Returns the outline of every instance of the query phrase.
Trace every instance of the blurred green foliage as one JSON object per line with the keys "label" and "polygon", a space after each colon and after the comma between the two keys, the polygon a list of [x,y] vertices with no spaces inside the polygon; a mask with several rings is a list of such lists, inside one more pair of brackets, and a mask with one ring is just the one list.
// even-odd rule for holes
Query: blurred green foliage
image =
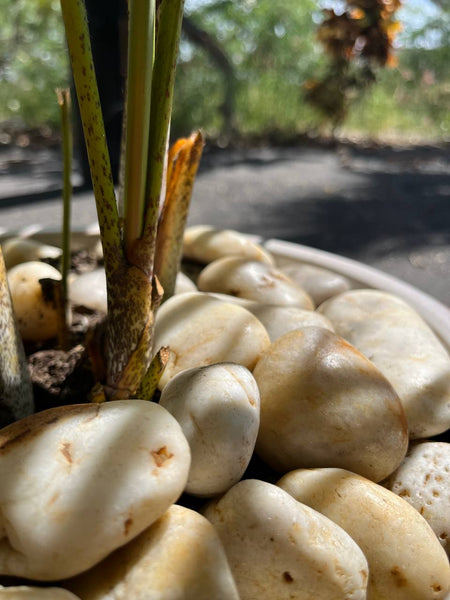
{"label": "blurred green foliage", "polygon": [[[243,135],[257,135],[266,131],[295,130],[308,128],[317,123],[318,115],[303,103],[302,90],[305,81],[325,62],[320,46],[316,43],[313,17],[318,16],[316,0],[284,0],[281,4],[270,0],[220,0],[188,13],[195,22],[215,37],[228,56],[235,70],[236,86],[236,104],[235,127]],[[174,116],[174,128],[177,132],[184,124],[188,129],[203,126],[212,136],[221,134],[220,104],[223,99],[223,79],[217,69],[213,69],[209,56],[201,49],[185,41],[182,48],[178,72]]]}
{"label": "blurred green foliage", "polygon": [[[285,0],[281,3],[268,0],[186,0],[187,14],[196,25],[209,33],[227,56],[234,72],[234,129],[241,136],[260,137],[272,135],[286,139],[305,132],[328,132],[321,114],[304,101],[305,83],[326,73],[327,58],[316,38],[316,30],[321,17],[318,0]],[[380,70],[377,83],[356,99],[346,120],[335,133],[379,138],[450,139],[450,70],[450,46],[427,42],[431,34],[433,40],[448,41],[449,15],[444,10],[440,17],[409,34],[405,30],[402,35],[403,48],[397,53],[399,61],[398,67]],[[69,74],[59,0],[0,0],[3,18],[0,33],[1,52],[0,60],[0,124],[13,120],[17,126],[36,127],[43,125],[58,126],[59,116],[54,89],[68,84]],[[210,138],[226,137],[221,107],[224,100],[225,78],[204,48],[183,37],[176,85],[173,121],[173,135],[184,135],[201,126]]]}
{"label": "blurred green foliage", "polygon": [[[333,127],[322,115],[305,101],[305,87],[311,79],[319,79],[327,73],[328,60],[316,36],[317,27],[322,17],[319,7],[330,3],[313,0],[286,0],[282,3],[265,0],[243,0],[237,3],[230,0],[203,1],[191,4],[196,8],[188,13],[190,18],[216,38],[234,65],[236,80],[235,125],[240,134],[254,136],[269,134],[288,138],[305,132],[330,133]],[[405,28],[402,34],[402,48],[397,51],[397,67],[377,69],[377,83],[355,97],[347,118],[333,133],[345,135],[369,136],[378,139],[449,139],[450,74],[449,13],[443,10],[439,17],[424,22],[422,28],[409,30]],[[210,136],[220,136],[222,123],[219,109],[223,98],[223,79],[204,50],[185,40],[178,69],[174,119],[174,128],[177,133],[202,126]],[[430,40],[437,42],[430,49]]]}
{"label": "blurred green foliage", "polygon": [[377,84],[354,104],[345,124],[344,132],[361,133],[361,123],[364,123],[364,133],[369,137],[381,139],[396,138],[450,140],[450,135],[450,46],[443,46],[431,49],[417,48],[403,49],[399,54],[399,66],[394,69],[386,69],[379,73]]}
{"label": "blurred green foliage", "polygon": [[17,126],[36,127],[44,125],[57,126],[59,122],[59,109],[56,101],[55,88],[68,85],[69,78],[68,63],[59,0],[0,0],[0,11],[2,18],[0,29],[0,45],[2,49],[0,57],[0,122],[11,121]]}

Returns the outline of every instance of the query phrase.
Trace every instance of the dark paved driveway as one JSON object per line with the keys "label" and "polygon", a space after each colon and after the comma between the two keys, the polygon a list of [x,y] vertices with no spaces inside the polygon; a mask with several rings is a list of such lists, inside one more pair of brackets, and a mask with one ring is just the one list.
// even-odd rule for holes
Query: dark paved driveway
{"label": "dark paved driveway", "polygon": [[[450,158],[447,147],[366,148],[348,145],[326,148],[311,145],[285,148],[274,147],[237,151],[211,151],[205,153],[195,188],[189,222],[193,224],[205,223],[302,243],[355,258],[398,276],[431,294],[446,304],[450,305]],[[60,164],[57,151],[17,150],[15,155],[2,149],[0,153],[0,229],[22,229],[25,223],[54,228],[60,227]],[[91,192],[75,193],[73,212],[74,227],[85,227],[95,221],[95,207]],[[75,184],[81,180],[75,172]]]}

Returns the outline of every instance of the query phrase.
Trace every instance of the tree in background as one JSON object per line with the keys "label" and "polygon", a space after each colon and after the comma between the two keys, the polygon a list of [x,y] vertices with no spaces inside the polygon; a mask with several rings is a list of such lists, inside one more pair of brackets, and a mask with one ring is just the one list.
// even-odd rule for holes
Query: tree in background
{"label": "tree in background", "polygon": [[221,113],[223,118],[222,130],[231,136],[235,131],[235,98],[236,76],[234,67],[232,63],[216,38],[203,29],[191,18],[186,14],[183,19],[182,28],[183,33],[190,42],[197,45],[208,54],[213,65],[222,73],[223,81],[223,101],[219,107]]}
{"label": "tree in background", "polygon": [[[450,132],[449,94],[450,90],[450,13],[447,0],[407,0],[400,12],[404,30],[398,35],[398,67],[391,69],[380,68],[386,57],[392,55],[392,37],[397,26],[386,29],[374,26],[390,24],[389,19],[379,19],[381,3],[367,0],[362,8],[349,1],[344,16],[321,12],[320,7],[333,0],[284,0],[278,3],[268,0],[186,0],[185,25],[175,91],[176,96],[173,130],[174,137],[201,126],[209,138],[225,142],[233,128],[240,137],[264,140],[292,139],[299,134],[316,133],[325,119],[317,104],[306,103],[304,93],[319,96],[320,86],[307,87],[306,82],[320,83],[328,73],[330,55],[317,40],[317,25],[323,21],[322,33],[338,55],[344,54],[342,65],[346,77],[336,75],[334,91],[321,94],[322,101],[330,101],[327,121],[339,126],[337,134],[377,138],[448,139]],[[59,0],[0,0],[0,8],[5,16],[0,27],[1,56],[0,63],[0,142],[8,141],[10,130],[59,127],[58,106],[54,99],[54,87],[70,84]],[[101,36],[118,0],[87,0],[89,6],[107,5],[108,19],[91,20],[91,25]],[[120,61],[107,51],[103,76],[116,78]],[[347,43],[336,37],[335,16],[344,26]],[[362,93],[376,74],[377,80],[368,93]],[[374,23],[369,9],[370,5],[378,10]],[[365,55],[371,47],[375,49],[375,59]],[[340,97],[344,110],[336,110],[336,101]],[[370,43],[361,45],[365,32]],[[395,21],[395,15],[388,10],[386,15]],[[112,120],[117,103],[113,101]]]}
{"label": "tree in background", "polygon": [[[234,118],[233,125],[241,136],[257,135],[304,130],[316,119],[314,109],[306,107],[298,91],[323,60],[320,50],[314,38],[314,15],[318,13],[316,0],[285,0],[281,3],[276,3],[271,0],[212,0],[208,2],[186,2],[186,14],[190,22],[208,34],[220,47],[233,73]],[[186,34],[181,47],[180,65],[177,74],[175,110],[173,124],[175,131],[181,131],[186,122],[193,128],[203,126],[211,137],[221,138],[228,132],[223,107],[230,91],[227,77],[216,68],[217,64],[205,49],[193,44]]]}
{"label": "tree in background", "polygon": [[307,82],[305,96],[308,102],[316,106],[334,127],[342,123],[348,112],[352,100],[376,80],[376,70],[380,67],[397,65],[397,61],[393,53],[393,42],[401,27],[395,16],[401,5],[401,0],[347,0],[345,10],[338,15],[333,9],[324,9],[324,19],[318,28],[317,36],[331,60],[323,77],[318,80],[313,79]]}

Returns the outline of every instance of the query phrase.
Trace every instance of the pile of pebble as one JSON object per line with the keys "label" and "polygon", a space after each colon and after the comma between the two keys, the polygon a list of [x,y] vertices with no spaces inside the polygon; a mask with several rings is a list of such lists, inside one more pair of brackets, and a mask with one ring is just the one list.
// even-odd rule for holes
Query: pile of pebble
{"label": "pile of pebble", "polygon": [[[0,430],[0,576],[0,598],[108,600],[285,600],[436,600],[448,598],[450,586],[450,444],[439,439],[450,427],[450,358],[447,350],[417,313],[401,299],[379,290],[360,289],[351,281],[332,272],[287,260],[278,264],[265,249],[239,233],[196,226],[185,233],[185,258],[205,265],[194,282],[180,274],[176,294],[162,305],[156,317],[155,350],[168,345],[171,355],[160,382],[160,401],[127,400],[59,407],[29,415]],[[11,294],[21,332],[25,339],[53,337],[55,316],[41,292],[39,278],[57,276],[39,259],[50,251],[32,244],[34,254],[19,255],[13,239],[14,259],[8,258],[8,244],[3,247]],[[105,274],[99,269],[71,282],[71,302],[106,311]]]}

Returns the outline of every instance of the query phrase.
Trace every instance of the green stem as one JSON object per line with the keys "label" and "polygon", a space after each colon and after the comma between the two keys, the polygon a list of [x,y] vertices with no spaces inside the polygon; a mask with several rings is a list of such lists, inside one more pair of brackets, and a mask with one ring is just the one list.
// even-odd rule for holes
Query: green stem
{"label": "green stem", "polygon": [[105,267],[107,278],[111,276],[123,262],[124,257],[121,241],[121,235],[112,174],[97,84],[95,74],[85,8],[82,0],[61,0],[61,6],[70,56],[72,71],[76,87],[92,178],[104,255]]}
{"label": "green stem", "polygon": [[124,236],[126,252],[130,256],[130,251],[137,239],[141,238],[145,206],[145,192],[147,177],[147,165],[149,141],[150,109],[153,60],[154,54],[155,0],[130,0],[129,16],[128,81],[126,108],[126,132],[124,190]]}
{"label": "green stem", "polygon": [[170,357],[170,352],[168,347],[162,347],[154,356],[146,373],[136,393],[136,398],[151,401],[157,389],[160,379]]}
{"label": "green stem", "polygon": [[34,410],[33,391],[22,339],[17,324],[7,279],[6,269],[0,244],[0,373],[0,429],[17,420],[32,414]]}
{"label": "green stem", "polygon": [[164,172],[168,138],[172,107],[174,82],[184,4],[184,0],[162,0],[159,8],[156,43],[155,60],[153,70],[149,148],[147,174],[146,207],[143,236],[143,254],[141,258],[142,263],[152,264],[154,255],[159,208]]}
{"label": "green stem", "polygon": [[67,279],[70,266],[70,233],[71,211],[72,186],[71,181],[72,159],[73,147],[71,121],[71,103],[70,90],[66,88],[56,90],[58,101],[60,107],[61,117],[62,144],[63,154],[63,212],[62,235],[62,262],[61,267],[62,283],[63,301],[66,308],[68,294]]}

